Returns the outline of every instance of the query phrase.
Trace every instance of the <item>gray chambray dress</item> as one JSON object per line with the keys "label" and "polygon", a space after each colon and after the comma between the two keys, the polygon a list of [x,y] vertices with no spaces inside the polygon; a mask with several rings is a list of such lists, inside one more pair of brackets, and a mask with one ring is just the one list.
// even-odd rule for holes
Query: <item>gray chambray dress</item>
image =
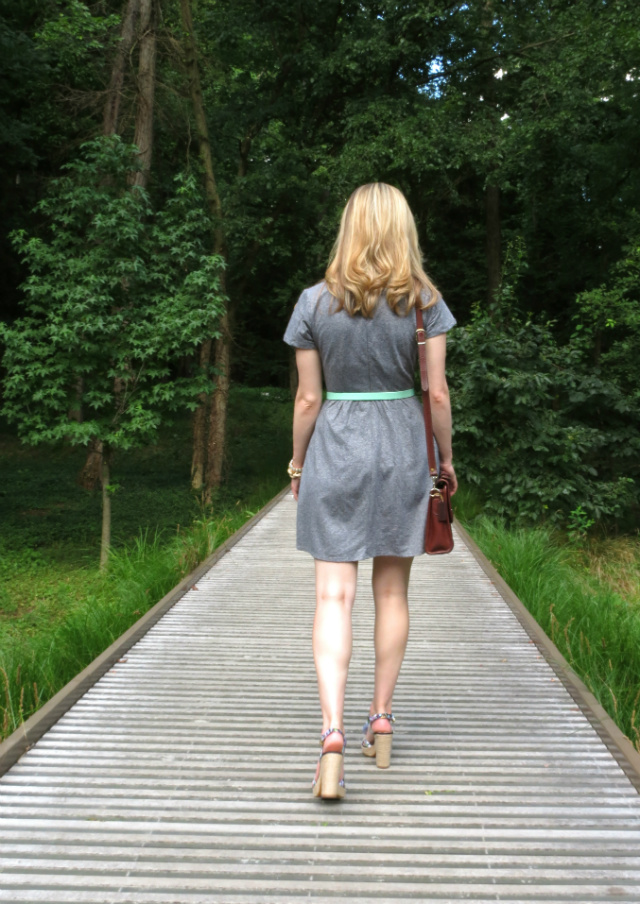
{"label": "gray chambray dress", "polygon": [[[424,553],[424,534],[430,482],[421,402],[418,397],[388,400],[324,400],[304,461],[297,510],[297,548],[323,561],[355,561],[383,555],[411,557]],[[403,391],[413,387],[418,358],[415,331],[415,312],[403,317],[391,311],[382,293],[372,319],[335,310],[337,304],[323,282],[303,291],[295,307],[283,338],[290,347],[319,350],[326,389],[331,392]],[[450,330],[457,322],[440,295],[436,304],[422,312],[428,338]],[[434,439],[437,468],[439,464],[438,446]]]}

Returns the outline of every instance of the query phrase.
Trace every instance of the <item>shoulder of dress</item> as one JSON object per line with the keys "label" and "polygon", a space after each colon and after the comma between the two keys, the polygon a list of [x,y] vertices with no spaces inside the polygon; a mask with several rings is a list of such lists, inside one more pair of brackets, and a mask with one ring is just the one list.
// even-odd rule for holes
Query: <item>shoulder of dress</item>
{"label": "shoulder of dress", "polygon": [[327,290],[326,282],[323,280],[310,287],[305,290],[313,299],[318,298]]}
{"label": "shoulder of dress", "polygon": [[313,311],[317,310],[318,305],[322,299],[327,299],[332,297],[329,292],[325,281],[324,280],[310,287],[306,288],[303,292],[306,305]]}
{"label": "shoulder of dress", "polygon": [[438,290],[435,295],[427,290],[426,288],[422,288],[420,294],[421,300],[430,307],[436,306],[439,302],[444,300],[443,299],[441,294]]}

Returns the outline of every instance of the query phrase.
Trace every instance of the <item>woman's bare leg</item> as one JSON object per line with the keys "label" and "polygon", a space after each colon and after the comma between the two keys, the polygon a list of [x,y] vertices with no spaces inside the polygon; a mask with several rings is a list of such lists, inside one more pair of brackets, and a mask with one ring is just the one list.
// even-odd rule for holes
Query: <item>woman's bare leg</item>
{"label": "woman's bare leg", "polygon": [[375,679],[374,694],[370,714],[381,712],[392,712],[392,698],[405,653],[409,630],[408,587],[413,557],[378,556],[373,559],[372,585],[375,604],[375,629],[374,633],[375,655]]}
{"label": "woman's bare leg", "polygon": [[323,732],[332,727],[343,730],[344,697],[352,647],[352,609],[355,598],[357,574],[357,562],[338,563],[315,560],[316,574],[316,611],[313,630],[313,649],[323,721]]}

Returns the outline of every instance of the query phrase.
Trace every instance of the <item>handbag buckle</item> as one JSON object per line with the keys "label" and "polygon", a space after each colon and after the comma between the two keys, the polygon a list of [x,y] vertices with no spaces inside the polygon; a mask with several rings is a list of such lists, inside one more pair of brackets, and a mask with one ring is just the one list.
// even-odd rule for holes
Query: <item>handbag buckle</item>
{"label": "handbag buckle", "polygon": [[[426,343],[426,332],[424,328],[417,328],[416,330],[416,334],[418,345],[425,345]],[[424,337],[421,342],[419,334],[421,333],[424,334]]]}

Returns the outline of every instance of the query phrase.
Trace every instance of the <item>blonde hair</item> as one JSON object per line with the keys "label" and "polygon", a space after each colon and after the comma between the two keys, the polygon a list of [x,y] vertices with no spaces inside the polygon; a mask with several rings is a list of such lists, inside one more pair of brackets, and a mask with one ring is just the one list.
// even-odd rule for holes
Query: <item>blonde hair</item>
{"label": "blonde hair", "polygon": [[424,290],[430,298],[426,304],[420,301],[420,307],[426,308],[437,302],[439,292],[424,271],[415,222],[407,201],[401,191],[385,183],[370,183],[360,187],[353,192],[343,211],[338,235],[334,244],[325,278],[326,286],[338,302],[338,310],[344,308],[350,316],[360,313],[367,318],[372,316],[381,292],[386,290],[386,299],[394,313],[405,315],[411,311]]}

